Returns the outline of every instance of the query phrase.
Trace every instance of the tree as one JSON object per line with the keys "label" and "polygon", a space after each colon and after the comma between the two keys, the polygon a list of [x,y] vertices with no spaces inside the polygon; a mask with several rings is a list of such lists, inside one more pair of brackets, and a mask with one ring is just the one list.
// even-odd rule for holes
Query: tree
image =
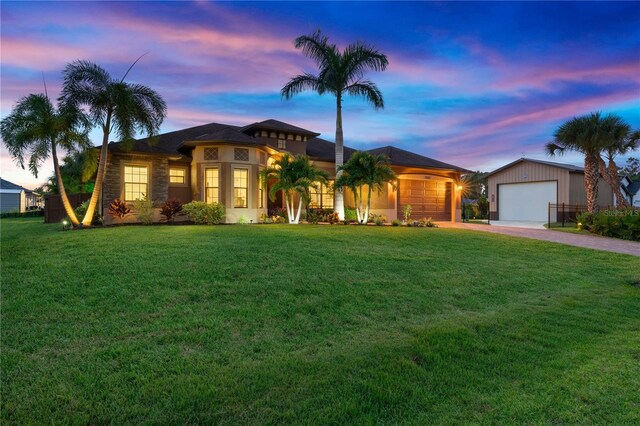
{"label": "tree", "polygon": [[[318,75],[306,73],[292,78],[281,90],[281,95],[286,99],[290,99],[295,95],[307,90],[314,91],[321,95],[328,93],[334,95],[336,100],[335,162],[336,166],[336,178],[340,177],[340,168],[343,163],[343,144],[342,103],[344,94],[360,97],[371,104],[376,110],[385,107],[382,95],[376,84],[364,78],[366,70],[384,71],[388,65],[387,57],[374,48],[359,41],[348,45],[344,50],[340,51],[335,44],[329,43],[328,39],[319,30],[314,33],[296,38],[294,42],[295,47],[302,50],[304,55],[314,60],[318,69]],[[344,197],[341,191],[336,191],[334,207],[340,219],[344,220]]]}
{"label": "tree", "polygon": [[92,62],[84,61],[76,61],[67,65],[63,73],[64,81],[61,102],[78,107],[86,107],[89,111],[89,115],[94,126],[100,126],[103,132],[103,137],[94,189],[82,225],[90,226],[101,193],[102,185],[106,172],[109,139],[112,131],[116,133],[117,137],[127,145],[133,142],[133,137],[138,133],[146,133],[150,138],[158,133],[167,111],[166,103],[158,93],[144,85],[126,83],[124,80],[136,61],[120,80],[113,79],[106,70]]}
{"label": "tree", "polygon": [[[298,224],[300,217],[303,205],[308,203],[309,199],[309,187],[317,189],[320,184],[327,184],[328,173],[313,166],[306,155],[300,155],[292,157],[288,154],[284,154],[280,159],[275,161],[273,165],[265,169],[260,172],[260,182],[263,187],[271,180],[277,180],[271,187],[269,191],[270,200],[274,202],[278,191],[282,191],[285,202],[288,219],[290,224]],[[298,199],[298,205],[297,212],[295,206],[296,196]]]}
{"label": "tree", "polygon": [[609,138],[605,131],[605,118],[598,111],[581,117],[575,117],[561,125],[554,133],[554,141],[547,144],[545,150],[549,156],[561,155],[568,151],[578,152],[584,155],[585,185],[587,200],[587,208],[589,212],[597,212],[598,208],[597,200],[598,196],[599,168],[600,153],[609,145]]}
{"label": "tree", "polygon": [[[84,149],[70,152],[63,160],[60,166],[60,173],[66,190],[70,193],[88,193],[93,192],[98,160],[98,153],[96,149]],[[54,173],[43,187],[44,192],[51,194],[59,194],[59,190],[56,176]]]}
{"label": "tree", "polygon": [[618,172],[618,168],[615,162],[616,156],[625,154],[636,149],[640,138],[640,131],[632,132],[630,127],[621,117],[614,115],[607,115],[604,120],[605,131],[609,141],[603,151],[603,155],[608,160],[608,166],[600,155],[598,159],[599,170],[604,179],[608,183],[616,197],[616,202],[618,206],[624,208],[631,207],[620,187],[620,182]]}
{"label": "tree", "polygon": [[640,159],[633,157],[629,157],[624,166],[619,169],[619,174],[628,176],[632,181],[639,180],[640,178]]}
{"label": "tree", "polygon": [[[372,191],[374,190],[380,193],[384,188],[387,183],[397,178],[390,166],[389,158],[384,155],[373,155],[365,151],[356,151],[345,164],[340,167],[342,173],[336,180],[334,186],[341,189],[345,187],[351,189],[354,195],[356,209],[357,219],[359,223],[364,224],[368,223]],[[365,194],[363,197],[363,190]]]}
{"label": "tree", "polygon": [[88,118],[77,108],[72,105],[66,104],[61,105],[56,109],[46,94],[31,94],[19,100],[10,115],[0,122],[0,132],[3,140],[10,154],[24,170],[25,156],[30,155],[28,167],[32,174],[37,178],[39,166],[50,156],[52,157],[57,184],[65,211],[73,225],[77,226],[79,222],[68,199],[60,170],[57,153],[58,146],[66,150],[72,150],[79,147],[84,148],[89,146],[88,132],[90,126]]}

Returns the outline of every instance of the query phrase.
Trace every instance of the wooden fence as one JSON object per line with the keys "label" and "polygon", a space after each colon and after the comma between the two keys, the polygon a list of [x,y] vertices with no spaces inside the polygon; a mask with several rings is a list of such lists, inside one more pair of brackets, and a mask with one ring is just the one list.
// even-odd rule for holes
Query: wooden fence
{"label": "wooden fence", "polygon": [[[46,195],[45,198],[44,219],[45,223],[54,223],[62,221],[67,216],[63,206],[61,196],[59,195]],[[81,193],[77,194],[68,194],[68,198],[71,205],[75,208],[85,201],[91,199],[91,193]]]}

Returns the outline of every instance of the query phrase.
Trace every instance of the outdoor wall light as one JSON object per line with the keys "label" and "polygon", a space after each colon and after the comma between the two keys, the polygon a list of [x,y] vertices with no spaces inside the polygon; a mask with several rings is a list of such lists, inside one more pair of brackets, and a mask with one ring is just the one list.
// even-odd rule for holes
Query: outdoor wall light
{"label": "outdoor wall light", "polygon": [[69,223],[65,218],[62,222],[62,229],[65,230],[66,230],[69,224]]}

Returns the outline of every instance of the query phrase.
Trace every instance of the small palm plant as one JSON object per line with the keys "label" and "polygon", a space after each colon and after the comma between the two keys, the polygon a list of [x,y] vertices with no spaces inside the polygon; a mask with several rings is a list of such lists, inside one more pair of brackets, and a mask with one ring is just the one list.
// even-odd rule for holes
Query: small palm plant
{"label": "small palm plant", "polygon": [[56,109],[46,94],[31,94],[19,100],[10,115],[0,122],[0,134],[10,154],[24,170],[25,155],[30,155],[28,167],[32,174],[37,177],[39,168],[44,160],[51,156],[53,160],[54,170],[58,190],[66,213],[73,225],[77,226],[79,221],[68,199],[63,181],[57,154],[58,146],[68,151],[88,148],[90,144],[88,137],[89,123],[88,118],[77,108],[72,105],[62,104]]}
{"label": "small palm plant", "polygon": [[353,192],[356,206],[356,211],[357,219],[360,224],[365,224],[368,222],[371,202],[371,195],[373,191],[382,192],[386,184],[393,181],[396,177],[390,166],[389,158],[384,155],[373,155],[365,151],[357,151],[350,158],[341,168],[342,174],[335,180],[335,188],[349,188]]}
{"label": "small palm plant", "polygon": [[86,61],[76,61],[67,65],[63,73],[64,77],[63,91],[60,100],[65,104],[80,108],[84,107],[88,108],[93,125],[99,126],[103,132],[103,138],[95,184],[86,215],[82,221],[83,225],[90,225],[93,214],[97,206],[106,171],[109,138],[113,130],[122,142],[131,142],[138,131],[151,137],[158,133],[167,111],[166,103],[158,93],[146,86],[137,84],[131,84],[124,81],[134,62],[122,79],[114,79],[106,70],[94,63]]}
{"label": "small palm plant", "polygon": [[615,158],[626,154],[637,149],[640,142],[640,131],[632,131],[630,126],[620,117],[616,115],[607,115],[604,119],[604,127],[609,139],[607,145],[603,151],[603,155],[607,159],[608,163],[607,165],[601,155],[598,159],[600,173],[604,179],[610,186],[616,198],[616,202],[619,207],[626,208],[630,207],[628,200],[621,190],[618,168],[615,162]]}
{"label": "small palm plant", "polygon": [[[275,201],[276,196],[279,191],[283,192],[288,220],[290,224],[298,224],[303,206],[309,202],[309,188],[317,189],[320,184],[327,184],[328,173],[315,167],[310,162],[308,157],[304,155],[300,155],[292,157],[288,154],[284,154],[269,167],[260,172],[260,181],[264,188],[270,180],[277,180],[269,190],[269,196],[271,201]],[[296,198],[298,206],[296,210]]]}

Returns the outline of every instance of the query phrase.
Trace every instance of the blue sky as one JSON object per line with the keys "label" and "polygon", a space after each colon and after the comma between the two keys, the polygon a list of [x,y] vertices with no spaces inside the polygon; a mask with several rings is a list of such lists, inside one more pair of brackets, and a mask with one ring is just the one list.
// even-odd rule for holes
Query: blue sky
{"label": "blue sky", "polygon": [[[619,114],[635,128],[640,128],[640,2],[613,2],[475,2],[328,2],[324,3],[272,2],[99,2],[2,2],[0,115],[6,116],[19,97],[42,90],[42,72],[51,92],[58,94],[63,65],[77,59],[89,59],[102,65],[114,75],[121,75],[141,53],[149,52],[129,75],[130,81],[148,85],[163,95],[170,107],[163,132],[210,122],[244,124],[273,117],[320,133],[331,141],[335,130],[335,101],[309,93],[284,102],[278,92],[292,75],[313,71],[313,63],[293,47],[293,38],[320,29],[341,47],[356,40],[365,40],[390,57],[387,71],[368,75],[378,84],[385,98],[385,109],[376,111],[356,98],[345,102],[345,144],[359,149],[391,144],[471,169],[490,170],[522,156],[544,158],[543,145],[551,139],[554,129],[565,120],[594,111]],[[0,152],[1,177],[29,187],[38,186],[51,172],[50,163],[44,164],[38,180],[16,167],[3,148]],[[569,156],[559,161],[580,163],[578,156]],[[91,135],[96,145],[101,139],[96,131]]]}

